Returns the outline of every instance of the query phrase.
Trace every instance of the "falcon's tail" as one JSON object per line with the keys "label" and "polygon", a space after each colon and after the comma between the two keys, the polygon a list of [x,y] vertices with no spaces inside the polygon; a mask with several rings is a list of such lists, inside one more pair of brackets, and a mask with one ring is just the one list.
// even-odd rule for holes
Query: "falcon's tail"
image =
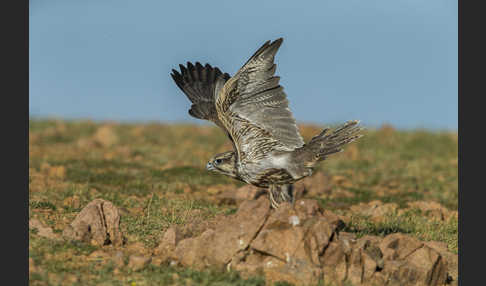
{"label": "falcon's tail", "polygon": [[319,161],[325,160],[327,156],[335,153],[343,151],[342,147],[346,144],[350,143],[364,135],[358,133],[363,129],[358,125],[359,123],[358,119],[353,121],[349,121],[329,133],[329,128],[324,129],[321,133],[315,136],[306,144],[302,147],[296,150],[300,160],[302,160],[306,163],[308,167],[312,167]]}

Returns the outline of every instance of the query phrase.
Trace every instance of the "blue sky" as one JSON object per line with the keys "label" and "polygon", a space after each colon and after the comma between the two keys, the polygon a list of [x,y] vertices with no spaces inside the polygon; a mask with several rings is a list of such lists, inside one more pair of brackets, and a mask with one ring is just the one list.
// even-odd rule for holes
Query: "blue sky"
{"label": "blue sky", "polygon": [[31,0],[29,11],[29,114],[35,117],[78,118],[100,120],[198,122],[187,114],[190,103],[173,82],[169,74],[171,69],[186,61],[209,63],[233,75],[255,50],[267,40],[284,37],[284,42],[276,57],[277,70],[290,102],[290,107],[298,122],[325,125],[359,118],[363,125],[372,127],[387,123],[399,128],[457,129],[458,104],[457,1],[441,0],[411,0],[255,1],[193,1],[59,0]]}

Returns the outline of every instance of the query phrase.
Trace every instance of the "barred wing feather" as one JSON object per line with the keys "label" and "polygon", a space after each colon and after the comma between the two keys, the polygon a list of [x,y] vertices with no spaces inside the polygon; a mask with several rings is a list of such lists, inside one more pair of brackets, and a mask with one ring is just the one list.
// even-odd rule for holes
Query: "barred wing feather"
{"label": "barred wing feather", "polygon": [[280,38],[273,42],[268,41],[259,49],[255,53],[235,75],[226,82],[220,92],[215,94],[216,100],[216,107],[219,118],[230,134],[237,146],[236,147],[241,160],[254,160],[273,150],[280,150],[291,151],[304,145],[303,139],[299,132],[294,118],[288,106],[288,101],[282,87],[279,83],[279,76],[274,76],[277,64],[274,64],[274,57],[284,39]]}

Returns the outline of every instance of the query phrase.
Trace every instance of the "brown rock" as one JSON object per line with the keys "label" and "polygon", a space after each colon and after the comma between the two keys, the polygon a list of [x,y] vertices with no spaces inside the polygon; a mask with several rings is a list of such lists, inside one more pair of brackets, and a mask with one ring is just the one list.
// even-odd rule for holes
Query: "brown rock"
{"label": "brown rock", "polygon": [[[369,246],[370,245],[379,246],[383,239],[383,237],[376,236],[372,235],[365,235],[358,239],[355,239],[356,245],[356,247],[360,248],[364,248]],[[340,232],[340,237],[341,237],[344,232],[342,232],[341,234]]]}
{"label": "brown rock", "polygon": [[265,194],[266,190],[261,189],[251,185],[246,185],[234,190],[227,190],[218,195],[217,199],[219,203],[226,204],[240,204],[244,201],[249,200],[254,200],[258,198],[260,194]]}
{"label": "brown rock", "polygon": [[242,203],[236,214],[228,217],[223,217],[214,229],[207,229],[201,236],[184,239],[177,244],[174,254],[182,265],[191,266],[189,265],[204,266],[209,264],[223,266],[230,262],[232,257],[240,251],[248,247],[248,245],[256,235],[258,231],[264,223],[270,209],[268,199],[262,197],[255,201],[246,201]]}
{"label": "brown rock", "polygon": [[388,278],[390,285],[443,285],[447,279],[447,268],[443,258],[437,251],[429,247],[415,238],[397,233],[386,236],[380,244],[380,248],[384,255],[385,262],[383,272]]}
{"label": "brown rock", "polygon": [[348,273],[348,279],[353,283],[357,284],[366,282],[371,280],[376,272],[384,268],[384,262],[382,253],[378,246],[380,239],[375,236],[364,236],[356,241],[349,260],[350,262]]}
{"label": "brown rock", "polygon": [[324,250],[328,245],[330,241],[336,230],[336,228],[334,227],[324,219],[318,219],[314,222],[310,221],[307,222],[312,225],[310,225],[306,232],[304,240],[304,247],[308,257],[312,263],[316,266],[320,266],[319,256],[321,256]]}
{"label": "brown rock", "polygon": [[439,253],[416,239],[402,234],[391,234],[383,239],[376,236],[365,236],[356,240],[349,236],[340,234],[333,238],[320,258],[325,282],[340,285],[346,281],[355,285],[443,285],[446,281],[446,265]]}
{"label": "brown rock", "polygon": [[322,213],[322,217],[334,228],[338,230],[342,230],[345,226],[345,225],[341,217],[333,213],[328,210],[324,210]]}
{"label": "brown rock", "polygon": [[421,210],[423,214],[430,218],[443,221],[445,220],[449,220],[451,218],[456,218],[457,220],[457,212],[451,211],[444,207],[440,204],[436,202],[430,201],[417,201],[415,202],[409,202],[408,204],[409,208]]}
{"label": "brown rock", "polygon": [[182,240],[183,236],[178,227],[172,226],[165,231],[161,241],[158,246],[154,251],[154,255],[157,256],[156,261],[159,265],[163,263],[169,262],[170,260],[175,258],[175,254],[174,252],[178,243]]}
{"label": "brown rock", "polygon": [[428,246],[424,246],[417,250],[410,255],[406,260],[408,265],[414,270],[407,273],[409,278],[412,276],[417,281],[426,285],[443,285],[447,278],[447,270],[443,260],[439,253]]}
{"label": "brown rock", "polygon": [[[313,285],[323,282],[339,285],[350,283],[356,285],[440,285],[446,282],[446,262],[439,252],[413,237],[398,233],[389,235],[384,238],[369,235],[356,239],[356,234],[338,231],[343,224],[338,216],[329,211],[323,211],[314,200],[298,200],[293,208],[289,203],[283,203],[277,210],[270,210],[269,200],[265,195],[255,200],[247,200],[242,202],[236,214],[219,217],[216,222],[205,224],[208,228],[197,236],[191,231],[186,231],[178,227],[169,228],[164,234],[159,245],[154,252],[156,256],[151,260],[154,265],[170,262],[201,269],[209,266],[236,270],[244,277],[264,274],[268,285],[282,280],[297,285]],[[437,248],[444,249],[444,244],[430,244]]]}
{"label": "brown rock", "polygon": [[346,254],[350,254],[353,246],[357,241],[356,236],[354,233],[344,232],[341,232],[337,233],[337,241],[339,241],[343,246],[343,250],[344,250]]}
{"label": "brown rock", "polygon": [[408,257],[404,260],[399,260],[387,261],[384,269],[380,272],[375,272],[368,281],[378,283],[377,281],[388,281],[390,285],[444,285],[447,281],[446,268],[439,254],[428,247],[425,246],[415,251]]}
{"label": "brown rock", "polygon": [[230,265],[230,269],[233,269],[239,272],[245,280],[251,276],[262,275],[263,273],[263,266],[264,260],[266,256],[260,253],[251,250],[247,252],[241,252],[234,256],[232,260]]}
{"label": "brown rock", "polygon": [[458,277],[458,255],[453,253],[448,250],[448,248],[447,244],[443,242],[433,241],[428,241],[430,242],[425,242],[426,245],[431,248],[438,252],[442,257],[444,260],[447,269],[448,275],[448,279],[452,281],[456,281],[457,283]]}
{"label": "brown rock", "polygon": [[384,260],[390,260],[405,259],[409,255],[415,251],[423,246],[423,243],[417,239],[400,233],[395,233],[386,236],[382,241],[379,246],[380,249],[383,254]]}
{"label": "brown rock", "polygon": [[270,210],[269,202],[266,197],[262,197],[255,201],[246,201],[242,203],[236,214],[227,218],[216,227],[212,243],[207,246],[209,253],[211,253],[210,261],[214,264],[222,264],[226,265],[237,252],[247,248],[252,239],[256,236],[258,231],[260,230],[266,219]]}
{"label": "brown rock", "polygon": [[300,199],[295,202],[294,209],[299,217],[300,219],[305,220],[322,214],[323,211],[316,200],[308,199]]}
{"label": "brown rock", "polygon": [[175,250],[175,248],[178,243],[182,238],[182,234],[178,228],[174,226],[170,226],[164,233],[158,247],[154,250],[156,255],[160,254],[164,252]]}
{"label": "brown rock", "polygon": [[341,241],[332,241],[325,250],[323,254],[320,259],[324,275],[324,280],[327,282],[335,282],[339,283],[343,282],[346,277],[347,273],[347,267],[345,247]]}
{"label": "brown rock", "polygon": [[300,200],[295,203],[295,211],[290,204],[286,203],[281,204],[280,207],[271,214],[266,223],[251,245],[251,247],[261,252],[267,253],[280,259],[289,262],[295,259],[301,259],[317,266],[320,264],[318,257],[327,245],[336,230],[336,226],[320,213],[320,209],[315,201],[307,200]]}
{"label": "brown rock", "polygon": [[98,128],[98,129],[93,136],[93,140],[98,144],[103,147],[110,147],[118,143],[119,139],[117,135],[113,130],[113,128],[109,125],[105,125]]}
{"label": "brown rock", "polygon": [[46,226],[37,219],[33,219],[29,220],[29,228],[32,229],[36,229],[37,231],[37,235],[47,238],[55,240],[59,240],[61,239],[60,235],[53,232],[52,228]]}
{"label": "brown rock", "polygon": [[298,216],[289,203],[282,203],[279,208],[272,212],[267,221],[251,245],[253,249],[270,254],[284,261],[290,258],[290,253],[294,254],[297,247],[304,238],[304,234],[302,228],[303,221]]}
{"label": "brown rock", "polygon": [[393,284],[389,284],[387,280],[387,276],[385,275],[381,272],[375,272],[371,277],[371,278],[363,283],[363,285],[369,286],[386,285],[391,285]]}
{"label": "brown rock", "polygon": [[151,257],[149,256],[135,255],[131,255],[129,258],[129,262],[127,266],[134,271],[138,271],[143,269],[144,268],[150,263],[151,259]]}
{"label": "brown rock", "polygon": [[387,215],[397,212],[398,206],[396,203],[387,203],[385,204],[377,200],[375,200],[367,203],[361,203],[357,205],[354,205],[350,207],[351,212],[364,216],[370,217],[371,220],[375,222],[380,222],[386,219]]}
{"label": "brown rock", "polygon": [[210,265],[207,258],[212,255],[208,251],[208,243],[214,239],[215,232],[211,229],[207,229],[204,233],[197,237],[193,237],[185,239],[179,242],[174,252],[178,262],[184,266],[191,266],[197,268],[202,268]]}
{"label": "brown rock", "polygon": [[298,199],[302,198],[304,195],[312,197],[319,197],[332,191],[332,186],[330,178],[320,171],[310,176],[298,181],[294,185],[294,190],[295,198]]}
{"label": "brown rock", "polygon": [[63,235],[66,239],[73,240],[79,240],[91,243],[97,245],[101,245],[112,244],[116,246],[119,246],[123,244],[123,236],[120,229],[120,218],[118,210],[111,202],[101,199],[95,199],[82,209],[71,224],[63,231]]}
{"label": "brown rock", "polygon": [[[373,252],[362,249],[360,250],[362,265],[363,263],[363,272],[362,281],[369,281],[378,268],[382,269],[384,265],[383,261],[381,257],[381,253],[380,251],[378,256]],[[381,267],[379,267],[379,263],[381,263]],[[375,248],[373,249],[378,249],[379,252],[379,248]]]}
{"label": "brown rock", "polygon": [[[198,236],[186,236],[175,228],[167,230],[155,252],[155,263],[159,264],[173,259],[182,265],[201,268],[211,265],[222,267],[230,267],[249,274],[262,273],[264,256],[270,256],[288,262],[287,266],[304,264],[319,268],[321,262],[319,257],[335,232],[335,226],[340,219],[330,213],[324,217],[316,201],[304,200],[294,210],[290,204],[284,203],[276,210],[271,212],[267,196],[262,196],[257,200],[243,201],[236,214],[220,218],[218,222]],[[169,255],[161,258],[165,254]]]}
{"label": "brown rock", "polygon": [[[385,266],[385,262],[383,258],[383,254],[379,246],[381,239],[380,237],[370,235],[366,235],[358,240],[355,247],[360,248],[362,253],[362,256],[366,256],[366,259],[370,259],[374,261],[373,272],[377,268],[381,270]],[[367,273],[371,276],[372,273]],[[366,270],[366,265],[365,268]]]}
{"label": "brown rock", "polygon": [[178,225],[178,229],[181,233],[182,239],[193,237],[201,234],[208,229],[215,229],[216,226],[223,221],[225,216],[220,214],[221,215],[217,215],[212,219],[207,219],[200,217],[191,218],[191,220],[188,224],[182,225]]}
{"label": "brown rock", "polygon": [[[265,263],[264,272],[266,282],[268,285],[272,285],[276,282],[283,281],[296,285],[315,285],[319,283],[323,278],[322,269],[313,265],[305,260],[297,259],[289,263],[278,262],[274,260],[270,260]],[[269,261],[273,265],[268,267]]]}
{"label": "brown rock", "polygon": [[349,259],[348,266],[347,280],[356,285],[362,284],[361,283],[364,270],[364,265],[360,249],[353,249]]}
{"label": "brown rock", "polygon": [[390,261],[386,261],[386,267],[382,272],[387,282],[388,283],[384,285],[402,286],[405,282],[404,280],[402,283],[401,278],[399,274],[400,268],[400,267],[404,265],[406,263],[402,260],[388,260]]}

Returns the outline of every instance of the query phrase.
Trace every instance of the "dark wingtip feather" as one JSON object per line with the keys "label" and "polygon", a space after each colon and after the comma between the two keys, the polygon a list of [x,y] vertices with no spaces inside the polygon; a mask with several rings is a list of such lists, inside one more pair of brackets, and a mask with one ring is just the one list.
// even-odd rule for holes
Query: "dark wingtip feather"
{"label": "dark wingtip feather", "polygon": [[263,51],[262,54],[268,55],[272,55],[272,56],[276,54],[276,53],[280,47],[283,41],[283,38],[279,38],[271,43],[268,47],[268,48]]}
{"label": "dark wingtip feather", "polygon": [[179,66],[182,74],[183,76],[186,72],[187,71],[185,66],[181,64],[179,64]]}
{"label": "dark wingtip feather", "polygon": [[283,42],[283,38],[281,37],[277,39],[270,45],[272,46],[276,46],[280,47],[280,46]]}
{"label": "dark wingtip feather", "polygon": [[172,68],[172,72],[170,74],[174,81],[179,82],[182,80],[182,76],[181,75],[177,70],[173,69]]}
{"label": "dark wingtip feather", "polygon": [[173,73],[171,73],[171,77],[172,77],[178,87],[184,92],[183,83],[183,78],[181,74],[175,70],[173,68]]}
{"label": "dark wingtip feather", "polygon": [[[197,118],[213,120],[209,117],[214,111],[205,109],[212,109],[205,104],[213,101],[213,95],[216,81],[222,73],[217,67],[213,67],[207,63],[203,66],[199,61],[194,63],[188,61],[186,66],[179,64],[180,72],[175,69],[172,69],[171,77],[179,88],[183,91],[190,101],[194,104],[189,112],[189,114]],[[230,78],[229,74],[225,72],[224,79],[226,80]]]}
{"label": "dark wingtip feather", "polygon": [[261,56],[265,54],[275,55],[275,54],[281,45],[283,41],[283,38],[281,37],[272,42],[271,40],[266,41],[247,61],[244,65],[245,65],[252,60],[257,57]]}

